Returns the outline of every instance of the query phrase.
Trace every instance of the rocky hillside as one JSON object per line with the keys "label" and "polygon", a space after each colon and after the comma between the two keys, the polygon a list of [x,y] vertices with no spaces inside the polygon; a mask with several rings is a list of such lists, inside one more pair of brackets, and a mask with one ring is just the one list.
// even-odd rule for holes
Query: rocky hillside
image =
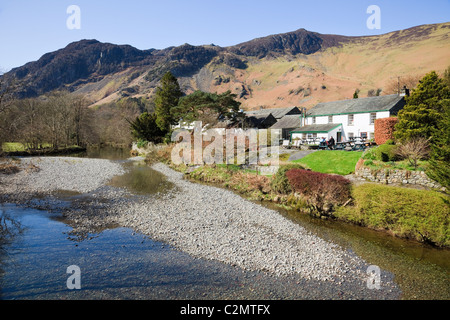
{"label": "rocky hillside", "polygon": [[96,104],[110,102],[125,96],[144,96],[150,98],[161,76],[167,71],[172,71],[178,78],[183,90],[187,93],[197,89],[214,92],[230,90],[237,94],[246,109],[281,107],[296,105],[309,107],[319,102],[350,98],[356,89],[360,90],[360,96],[366,96],[370,90],[382,89],[387,94],[389,83],[410,75],[421,75],[431,70],[442,72],[450,63],[450,23],[420,26],[377,36],[353,37],[320,34],[302,29],[292,32],[264,37],[228,47],[221,47],[212,45],[194,46],[187,44],[162,50],[139,50],[131,46],[102,43],[95,40],[81,40],[57,51],[45,54],[39,60],[14,69],[3,76],[15,76],[20,83],[19,97],[28,97],[40,95],[53,90],[65,89],[86,95]]}

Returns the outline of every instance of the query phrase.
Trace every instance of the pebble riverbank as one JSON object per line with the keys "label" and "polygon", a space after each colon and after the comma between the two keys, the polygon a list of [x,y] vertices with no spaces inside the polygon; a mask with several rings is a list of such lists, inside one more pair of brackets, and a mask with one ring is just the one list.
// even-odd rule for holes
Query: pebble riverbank
{"label": "pebble riverbank", "polygon": [[[278,276],[294,276],[303,279],[338,284],[351,283],[366,291],[367,273],[368,264],[350,252],[309,232],[301,226],[283,217],[277,212],[245,199],[229,190],[191,182],[183,179],[183,175],[160,163],[153,165],[151,168],[163,174],[175,187],[168,191],[146,196],[135,196],[128,191],[104,185],[114,176],[122,174],[126,171],[120,163],[99,159],[69,158],[50,157],[37,159],[22,159],[22,171],[16,174],[2,177],[0,183],[1,195],[11,202],[23,201],[32,194],[51,194],[58,190],[66,190],[87,194],[91,199],[95,199],[97,205],[83,208],[83,202],[64,213],[67,218],[77,224],[98,225],[115,223],[121,226],[128,227],[189,254],[193,257],[218,261],[252,272],[264,272]],[[389,279],[383,279],[383,286],[389,289],[383,292],[384,298],[398,296],[396,285]],[[40,169],[30,166],[31,163]]]}
{"label": "pebble riverbank", "polygon": [[217,260],[249,270],[269,271],[278,275],[299,274],[306,279],[329,280],[356,272],[353,266],[362,263],[335,245],[309,233],[305,229],[281,216],[278,212],[266,208],[244,199],[231,191],[183,180],[183,175],[162,164],[155,164],[152,168],[162,173],[177,187],[157,200],[147,199],[138,202],[117,207],[118,215],[118,222],[122,225],[133,228],[154,238],[168,243],[194,256]]}

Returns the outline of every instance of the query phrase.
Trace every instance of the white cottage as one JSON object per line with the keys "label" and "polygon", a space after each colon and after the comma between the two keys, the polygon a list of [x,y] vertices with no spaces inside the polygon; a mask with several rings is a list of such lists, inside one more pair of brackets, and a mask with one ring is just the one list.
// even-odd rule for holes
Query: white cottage
{"label": "white cottage", "polygon": [[405,103],[404,95],[393,94],[395,95],[379,96],[320,103],[308,111],[303,119],[303,126],[302,126],[291,131],[291,140],[300,139],[323,138],[328,139],[332,136],[336,142],[358,137],[366,139],[374,139],[374,124],[376,119],[389,117],[395,115],[404,107]]}

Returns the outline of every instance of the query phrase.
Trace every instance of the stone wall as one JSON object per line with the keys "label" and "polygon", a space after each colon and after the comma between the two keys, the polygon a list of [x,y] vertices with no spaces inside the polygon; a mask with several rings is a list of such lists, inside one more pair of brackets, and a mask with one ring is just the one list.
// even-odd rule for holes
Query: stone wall
{"label": "stone wall", "polygon": [[439,189],[443,191],[446,190],[440,184],[432,180],[428,177],[424,171],[414,171],[394,169],[372,169],[368,167],[360,166],[362,167],[356,168],[355,175],[370,181],[382,183],[387,184],[407,184],[423,186],[423,187]]}

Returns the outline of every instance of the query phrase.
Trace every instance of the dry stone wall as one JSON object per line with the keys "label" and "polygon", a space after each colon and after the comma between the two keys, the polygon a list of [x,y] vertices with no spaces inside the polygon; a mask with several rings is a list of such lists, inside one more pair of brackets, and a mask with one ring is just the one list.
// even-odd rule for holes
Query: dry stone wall
{"label": "dry stone wall", "polygon": [[443,191],[446,189],[435,181],[429,178],[424,171],[414,171],[395,169],[378,169],[378,170],[362,166],[364,167],[356,168],[355,175],[370,181],[382,183],[387,184],[409,184],[423,186],[429,188],[438,189]]}

